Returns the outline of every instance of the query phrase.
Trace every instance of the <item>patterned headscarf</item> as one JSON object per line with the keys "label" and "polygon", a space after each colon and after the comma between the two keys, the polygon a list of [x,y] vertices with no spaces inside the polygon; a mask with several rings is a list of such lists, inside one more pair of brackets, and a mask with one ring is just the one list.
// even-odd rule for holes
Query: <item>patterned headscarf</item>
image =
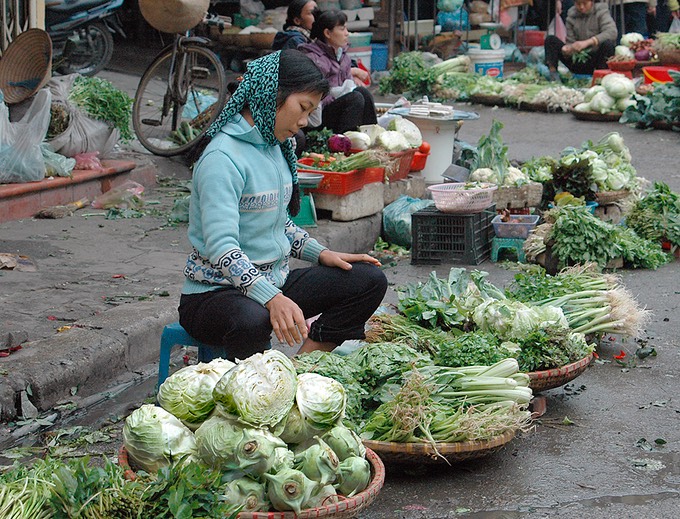
{"label": "patterned headscarf", "polygon": [[288,208],[289,212],[293,215],[297,215],[300,208],[300,196],[297,172],[297,161],[291,141],[287,139],[282,143],[277,140],[274,133],[277,105],[280,51],[276,51],[250,62],[241,82],[217,118],[212,124],[206,133],[207,137],[212,138],[233,117],[241,112],[247,104],[255,124],[267,144],[272,146],[280,145],[284,156],[289,166],[292,175],[293,187],[292,196]]}

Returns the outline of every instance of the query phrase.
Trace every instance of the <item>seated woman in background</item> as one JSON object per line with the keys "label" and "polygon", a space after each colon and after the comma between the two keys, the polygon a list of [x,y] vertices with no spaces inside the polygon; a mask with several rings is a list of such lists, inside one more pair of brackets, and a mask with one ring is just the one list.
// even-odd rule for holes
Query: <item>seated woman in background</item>
{"label": "seated woman in background", "polygon": [[370,92],[363,86],[357,86],[369,78],[365,70],[362,75],[352,70],[351,57],[347,54],[348,42],[347,17],[342,11],[330,10],[321,13],[317,16],[311,31],[312,43],[302,45],[298,48],[311,58],[327,79],[331,88],[330,94],[322,100],[322,109],[321,126],[328,128],[337,133],[354,130],[360,125],[377,123],[374,100]]}
{"label": "seated woman in background", "polygon": [[[607,69],[607,59],[613,55],[617,37],[616,24],[611,16],[606,2],[596,3],[591,0],[576,0],[574,6],[570,8],[567,14],[566,26],[567,32],[566,44],[554,35],[547,36],[544,44],[546,64],[551,72],[551,79],[555,80],[559,79],[557,72],[558,62],[562,61],[571,72],[579,74],[592,74],[595,69]],[[587,55],[582,52],[586,51]]]}
{"label": "seated woman in background", "polygon": [[287,18],[282,31],[276,34],[272,46],[273,50],[280,50],[292,48],[296,48],[303,44],[311,42],[310,32],[318,9],[315,0],[292,0],[287,9]]}

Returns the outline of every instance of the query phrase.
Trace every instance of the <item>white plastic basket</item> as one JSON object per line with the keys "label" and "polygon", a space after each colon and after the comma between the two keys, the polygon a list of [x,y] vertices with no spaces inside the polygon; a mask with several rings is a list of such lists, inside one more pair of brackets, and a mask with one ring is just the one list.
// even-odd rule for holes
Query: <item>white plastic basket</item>
{"label": "white plastic basket", "polygon": [[470,214],[481,212],[493,204],[493,193],[497,188],[497,184],[485,183],[446,183],[433,185],[428,187],[432,195],[436,208],[445,213]]}

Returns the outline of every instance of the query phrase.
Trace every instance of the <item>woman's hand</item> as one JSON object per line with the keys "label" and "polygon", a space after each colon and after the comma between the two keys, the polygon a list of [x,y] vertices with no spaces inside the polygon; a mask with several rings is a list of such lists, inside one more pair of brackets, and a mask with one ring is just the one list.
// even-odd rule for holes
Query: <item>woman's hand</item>
{"label": "woman's hand", "polygon": [[298,345],[307,338],[307,327],[303,312],[295,302],[281,293],[275,296],[264,305],[270,313],[270,320],[274,333],[280,342],[285,342],[292,347]]}
{"label": "woman's hand", "polygon": [[577,41],[571,44],[572,52],[575,53],[579,52],[591,46],[592,42],[591,40],[584,40],[582,41]]}
{"label": "woman's hand", "polygon": [[351,67],[351,74],[355,82],[359,86],[365,86],[369,80],[370,76],[368,72],[360,68],[356,67]]}
{"label": "woman's hand", "polygon": [[355,254],[334,252],[327,249],[322,251],[319,257],[319,264],[330,267],[337,267],[346,270],[351,270],[352,266],[351,263],[360,262],[365,262],[377,266],[381,266],[381,263],[375,258],[367,254]]}
{"label": "woman's hand", "polygon": [[561,50],[564,55],[568,56],[572,55],[575,51],[573,48],[572,44],[567,44],[563,46]]}

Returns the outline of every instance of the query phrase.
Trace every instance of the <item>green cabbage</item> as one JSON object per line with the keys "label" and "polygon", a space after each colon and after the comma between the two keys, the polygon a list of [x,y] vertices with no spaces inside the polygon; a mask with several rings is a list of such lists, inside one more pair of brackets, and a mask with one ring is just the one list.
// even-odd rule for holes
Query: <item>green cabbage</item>
{"label": "green cabbage", "polygon": [[366,449],[361,440],[356,433],[342,424],[338,424],[326,433],[322,438],[335,453],[341,462],[352,456],[365,457]]}
{"label": "green cabbage", "polygon": [[616,100],[610,95],[606,92],[597,92],[593,97],[590,102],[591,110],[603,114],[613,111]]}
{"label": "green cabbage", "polygon": [[227,412],[236,415],[243,421],[256,427],[273,426],[282,421],[293,406],[297,384],[297,376],[295,368],[291,360],[278,350],[268,350],[263,353],[258,353],[241,361],[221,378],[214,388],[213,397],[216,402],[222,405]]}
{"label": "green cabbage", "polygon": [[365,458],[359,457],[349,457],[340,463],[339,470],[338,481],[335,485],[337,492],[347,497],[351,497],[365,489],[369,485],[371,474],[369,462]]}
{"label": "green cabbage", "polygon": [[243,477],[234,480],[226,484],[222,491],[225,499],[229,504],[241,506],[241,512],[247,512],[268,511],[269,507],[269,503],[266,497],[265,489],[265,485],[247,477]]}
{"label": "green cabbage", "polygon": [[402,133],[395,131],[386,131],[376,136],[375,145],[383,148],[390,152],[397,152],[410,149],[411,145]]}
{"label": "green cabbage", "polygon": [[267,488],[268,496],[274,508],[279,511],[283,511],[292,510],[299,514],[304,505],[317,490],[318,483],[309,479],[300,471],[293,469],[285,469],[275,474],[263,474],[267,481]]}
{"label": "green cabbage", "polygon": [[149,404],[144,404],[133,412],[126,418],[122,433],[124,445],[134,466],[151,474],[156,473],[160,468],[167,467],[178,462],[192,461],[196,452],[196,442],[193,433],[176,417],[162,408]]}
{"label": "green cabbage", "polygon": [[633,81],[622,74],[614,73],[606,75],[602,80],[601,84],[609,95],[616,100],[623,98],[627,98],[635,92],[635,85]]}
{"label": "green cabbage", "polygon": [[410,146],[410,147],[417,148],[421,146],[423,141],[421,132],[417,125],[411,121],[399,116],[390,120],[386,129],[389,131],[396,131],[402,134],[406,139]]}
{"label": "green cabbage", "polygon": [[316,426],[309,418],[305,417],[301,414],[296,403],[289,412],[285,420],[285,426],[278,436],[288,444],[299,444],[315,436],[324,432],[325,428]]}
{"label": "green cabbage", "polygon": [[195,432],[197,456],[207,465],[223,471],[236,469],[235,452],[236,446],[242,438],[244,426],[233,417],[228,417],[216,412],[202,424]]}
{"label": "green cabbage", "polygon": [[169,377],[160,385],[157,396],[158,404],[166,410],[181,420],[190,428],[194,430],[205,420],[212,411],[215,405],[212,394],[215,386],[222,376],[236,364],[222,359],[216,359],[210,363],[202,363],[182,368]]}
{"label": "green cabbage", "polygon": [[298,382],[295,400],[302,417],[310,421],[313,427],[322,428],[330,428],[340,419],[344,416],[347,398],[345,390],[341,383],[331,378],[314,373],[303,373],[298,376]]}
{"label": "green cabbage", "polygon": [[363,125],[359,126],[359,131],[368,135],[370,140],[369,147],[376,145],[376,140],[379,135],[385,132],[385,128],[377,124],[371,124],[369,125]]}

